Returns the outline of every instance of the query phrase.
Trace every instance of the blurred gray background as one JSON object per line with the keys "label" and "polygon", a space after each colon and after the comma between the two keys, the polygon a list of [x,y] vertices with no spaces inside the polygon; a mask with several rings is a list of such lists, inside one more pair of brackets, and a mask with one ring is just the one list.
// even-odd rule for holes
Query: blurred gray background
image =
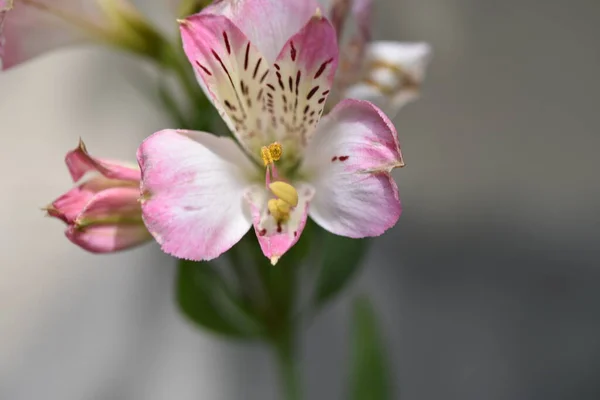
{"label": "blurred gray background", "polygon": [[[396,172],[405,212],[395,229],[375,241],[369,259],[351,291],[322,314],[306,334],[303,344],[304,377],[310,399],[345,399],[350,295],[366,291],[376,303],[394,371],[395,390],[401,400],[536,400],[600,398],[600,249],[600,194],[598,177],[600,65],[600,3],[596,0],[378,0],[376,39],[423,40],[432,43],[435,52],[421,100],[405,108],[395,120],[408,167]],[[64,240],[62,223],[44,218],[40,208],[71,186],[62,157],[82,136],[93,154],[131,160],[140,140],[169,123],[143,88],[151,79],[139,74],[139,61],[97,47],[56,52],[0,76],[0,170],[3,192],[0,203],[0,398],[10,400],[165,399],[277,399],[278,385],[270,354],[262,347],[225,342],[197,330],[179,316],[172,302],[174,267],[154,244],[113,256],[92,256]]]}

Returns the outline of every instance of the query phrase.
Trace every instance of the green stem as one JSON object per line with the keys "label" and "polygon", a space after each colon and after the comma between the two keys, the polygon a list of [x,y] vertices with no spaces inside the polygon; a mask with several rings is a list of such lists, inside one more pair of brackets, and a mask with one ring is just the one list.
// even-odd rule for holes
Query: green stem
{"label": "green stem", "polygon": [[302,398],[299,374],[299,366],[297,362],[297,357],[295,343],[295,337],[292,329],[284,331],[273,343],[276,351],[280,376],[285,400],[299,400]]}

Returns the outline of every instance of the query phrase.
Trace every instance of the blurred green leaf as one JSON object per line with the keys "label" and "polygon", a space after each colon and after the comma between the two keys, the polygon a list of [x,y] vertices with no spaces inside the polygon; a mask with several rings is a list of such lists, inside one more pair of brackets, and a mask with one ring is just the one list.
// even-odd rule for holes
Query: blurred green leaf
{"label": "blurred green leaf", "polygon": [[179,128],[188,128],[189,124],[186,119],[183,115],[177,102],[170,92],[168,87],[166,81],[163,80],[158,87],[158,96],[161,103],[164,108],[169,114],[172,119],[173,123]]}
{"label": "blurred green leaf", "polygon": [[385,356],[385,352],[375,314],[371,302],[365,297],[360,297],[354,300],[352,321],[351,360],[351,390],[349,398],[353,400],[384,400],[391,399],[389,373]]}
{"label": "blurred green leaf", "polygon": [[227,336],[231,338],[253,338],[261,334],[261,327],[243,303],[227,287],[222,277],[216,272],[211,264],[180,260],[178,266],[177,289],[177,301],[182,312],[191,320],[202,327],[216,334]]}
{"label": "blurred green leaf", "polygon": [[347,285],[357,272],[363,260],[368,248],[369,241],[366,239],[352,239],[332,234],[323,230],[319,233],[324,237],[320,240],[321,252],[324,254],[319,262],[320,266],[315,290],[314,305],[321,306],[330,300]]}

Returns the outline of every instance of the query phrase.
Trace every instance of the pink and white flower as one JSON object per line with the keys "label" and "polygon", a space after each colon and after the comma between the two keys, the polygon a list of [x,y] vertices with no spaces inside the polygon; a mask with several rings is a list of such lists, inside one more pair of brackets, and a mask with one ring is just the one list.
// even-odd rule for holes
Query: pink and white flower
{"label": "pink and white flower", "polygon": [[208,133],[178,130],[163,130],[147,138],[138,149],[138,159],[142,172],[142,214],[147,227],[165,252],[180,258],[195,260],[211,260],[231,248],[253,226],[263,253],[273,264],[298,241],[309,216],[323,228],[335,234],[356,238],[380,235],[395,224],[402,212],[396,184],[390,175],[392,168],[404,166],[395,129],[387,117],[373,104],[358,100],[343,100],[326,116],[321,118],[324,105],[331,88],[338,61],[338,50],[335,30],[327,19],[323,17],[315,1],[271,0],[224,0],[181,22],[184,49],[197,74],[199,81],[241,146],[229,138],[217,137]]}
{"label": "pink and white flower", "polygon": [[141,53],[149,52],[147,42],[158,36],[138,11],[128,0],[0,0],[5,3],[4,8],[0,2],[0,10],[5,9],[4,24],[0,28],[0,43],[5,43],[0,49],[0,66],[5,70],[52,50],[67,46],[91,42],[106,43]]}
{"label": "pink and white flower", "polygon": [[48,215],[60,219],[67,224],[66,235],[70,241],[87,250],[96,253],[108,253],[130,248],[150,240],[151,237],[143,223],[139,198],[140,170],[136,167],[132,167],[116,162],[90,157],[82,141],[77,148],[66,154],[65,161],[73,180],[78,185],[61,196],[46,208]]}
{"label": "pink and white flower", "polygon": [[[371,101],[383,110],[391,118],[405,105],[419,97],[420,88],[425,75],[425,70],[431,57],[431,47],[425,42],[371,41],[371,19],[373,0],[330,0],[329,14],[341,44],[340,66],[329,103],[335,104],[344,98],[355,98]],[[351,34],[347,34],[347,22],[351,22]]]}

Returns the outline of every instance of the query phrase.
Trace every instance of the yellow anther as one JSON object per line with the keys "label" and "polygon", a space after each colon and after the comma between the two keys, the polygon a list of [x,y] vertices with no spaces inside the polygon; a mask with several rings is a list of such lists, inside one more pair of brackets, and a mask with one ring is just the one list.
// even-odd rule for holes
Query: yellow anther
{"label": "yellow anther", "polygon": [[271,215],[277,220],[281,220],[283,216],[279,209],[277,205],[277,199],[270,199],[268,202],[268,208]]}
{"label": "yellow anther", "polygon": [[283,200],[281,199],[277,199],[276,205],[279,211],[282,213],[288,214],[289,213],[291,208],[289,204]]}
{"label": "yellow anther", "polygon": [[281,199],[270,199],[267,204],[270,213],[277,222],[286,222],[289,218],[290,206]]}
{"label": "yellow anther", "polygon": [[275,181],[270,184],[269,187],[272,192],[277,198],[282,200],[286,203],[293,207],[296,207],[298,203],[298,194],[295,188],[291,185],[287,183],[280,181]]}
{"label": "yellow anther", "polygon": [[277,142],[273,142],[269,146],[265,146],[261,147],[261,157],[264,163],[264,166],[268,166],[281,158],[282,152],[282,145]]}

